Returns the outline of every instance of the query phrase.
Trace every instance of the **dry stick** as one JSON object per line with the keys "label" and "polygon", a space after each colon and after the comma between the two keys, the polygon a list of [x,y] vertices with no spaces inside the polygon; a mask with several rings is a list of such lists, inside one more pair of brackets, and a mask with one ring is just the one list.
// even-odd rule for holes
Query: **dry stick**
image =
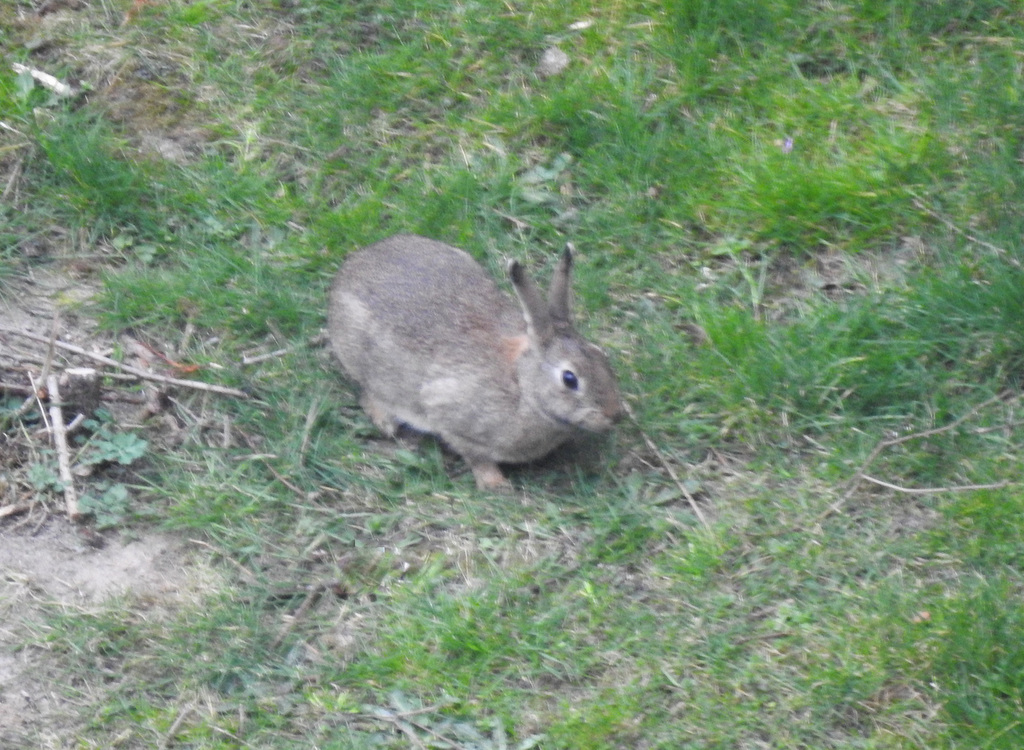
{"label": "dry stick", "polygon": [[424,750],[427,748],[413,730],[411,726],[389,715],[371,715],[375,719],[383,720],[389,722],[407,736],[410,742],[412,747]]}
{"label": "dry stick", "polygon": [[505,219],[514,225],[517,230],[522,231],[531,228],[531,225],[527,222],[510,215],[502,212],[494,208],[493,211],[501,218]]}
{"label": "dry stick", "polygon": [[463,750],[464,746],[442,735],[423,723],[408,719],[409,716],[436,711],[441,706],[434,706],[429,708],[400,713],[384,712],[373,714],[363,714],[365,716],[386,721],[392,724],[402,731],[418,747],[425,747],[420,739],[414,732],[413,728],[419,729],[433,737],[435,742],[440,742],[455,750]]}
{"label": "dry stick", "polygon": [[[922,439],[953,430],[995,402],[1001,401],[1008,397],[1010,393],[1002,393],[990,398],[970,409],[952,422],[943,426],[894,438],[879,441],[862,464],[848,481],[846,489],[841,497],[821,514],[816,520],[819,522],[841,508],[852,495],[862,480],[869,479],[864,473],[884,449],[917,439]],[[1018,394],[1010,400],[1019,400],[1024,394]]]}
{"label": "dry stick", "polygon": [[439,703],[429,706],[403,711],[392,711],[385,709],[381,709],[382,715],[374,714],[363,714],[367,716],[394,718],[401,720],[407,719],[409,717],[417,716],[436,712],[453,704],[456,701],[451,700]]}
{"label": "dry stick", "polygon": [[292,631],[300,620],[304,619],[312,607],[320,598],[323,593],[328,590],[328,584],[322,582],[318,582],[312,585],[305,598],[289,620],[287,620],[271,644],[271,649],[276,649]]}
{"label": "dry stick", "polygon": [[29,378],[31,387],[30,389],[30,393],[20,407],[13,415],[15,418],[19,418],[25,414],[31,409],[33,405],[39,402],[39,397],[38,390],[35,385],[34,380],[30,373]]}
{"label": "dry stick", "polygon": [[[32,512],[36,506],[36,502],[32,502],[28,507],[28,511],[23,519],[13,524],[9,528],[10,531],[14,532],[19,530],[33,521],[33,516]],[[34,536],[38,533],[39,527],[42,525],[37,523],[37,527],[30,532],[29,536]],[[45,511],[42,515],[42,521],[44,522],[49,516]]]}
{"label": "dry stick", "polygon": [[305,460],[305,456],[310,444],[312,428],[319,413],[321,402],[321,398],[314,398],[306,415],[300,447],[298,461],[299,465],[303,464]]}
{"label": "dry stick", "polygon": [[226,413],[222,415],[222,437],[221,441],[223,450],[227,450],[230,449],[232,441],[231,430],[232,423],[229,415]]}
{"label": "dry stick", "polygon": [[875,478],[865,474],[861,474],[861,479],[868,482],[902,493],[923,495],[928,494],[934,494],[948,492],[999,489],[1007,486],[1012,483],[1008,480],[990,484],[963,485],[940,487],[916,488],[910,488],[897,485]]}
{"label": "dry stick", "polygon": [[44,87],[51,90],[59,96],[66,97],[70,96],[75,92],[70,86],[62,82],[55,77],[45,72],[17,63],[12,63],[13,70],[17,73],[27,73],[37,82]]}
{"label": "dry stick", "polygon": [[239,746],[250,748],[255,747],[242,739],[237,734],[211,723],[210,729],[215,732],[227,737]]}
{"label": "dry stick", "polygon": [[28,396],[30,403],[33,399],[34,392],[31,387],[0,381],[0,391],[8,392],[22,396]]}
{"label": "dry stick", "polygon": [[60,311],[55,311],[52,322],[50,336],[47,342],[47,351],[40,377],[40,382],[47,382],[49,376],[52,368],[55,354],[55,345],[60,327]]}
{"label": "dry stick", "polygon": [[15,166],[11,173],[6,185],[0,198],[0,203],[6,203],[15,189],[19,177],[21,172],[24,159],[20,159],[15,165]]}
{"label": "dry stick", "polygon": [[915,196],[913,202],[915,206],[943,224],[950,230],[971,242],[977,244],[990,250],[1001,256],[1006,256],[1007,253],[1005,249],[983,240],[974,236],[957,226],[950,220],[924,204],[923,200],[918,196],[913,193],[910,193]]}
{"label": "dry stick", "polygon": [[[51,330],[51,337],[47,341],[48,346],[47,353],[42,365],[42,371],[39,382],[44,383],[51,370],[54,353],[54,343],[56,339],[59,322],[59,312],[55,314],[53,324]],[[31,395],[28,396],[17,411],[14,416],[19,417],[27,413],[34,403],[39,403],[40,413],[44,415],[45,422],[45,412],[39,399],[38,389],[30,372],[29,378],[32,389]]]}
{"label": "dry stick", "polygon": [[[409,720],[407,723],[412,727],[414,727],[432,736],[435,742],[440,742],[445,744],[454,750],[465,750],[465,746],[458,743],[445,737],[427,725],[416,721]],[[406,723],[396,719],[396,725],[400,726]]]}
{"label": "dry stick", "polygon": [[238,570],[249,583],[255,583],[259,581],[258,577],[235,559],[226,555],[223,551],[219,550],[211,544],[202,540],[191,537],[188,541],[193,544],[204,547],[221,556]]}
{"label": "dry stick", "polygon": [[[56,340],[52,343],[57,347],[119,369],[131,374],[140,379],[226,395],[244,399],[249,398],[248,394],[239,390],[207,383],[200,381],[186,380],[148,373],[143,370],[119,362],[103,355],[92,353],[78,346],[61,341]],[[51,339],[25,331],[0,326],[0,332],[13,334],[43,343],[49,343]]]}
{"label": "dry stick", "polygon": [[283,348],[270,352],[252,356],[246,355],[242,357],[241,362],[242,365],[251,365],[275,358],[281,357],[286,355],[293,350],[290,348]]}
{"label": "dry stick", "polygon": [[662,452],[642,428],[628,403],[623,402],[624,409],[631,420],[638,429],[646,445],[657,457],[667,472],[684,496],[697,517],[706,530],[710,530],[710,527],[693,496],[685,486]]}
{"label": "dry stick", "polygon": [[296,486],[288,481],[282,474],[275,469],[268,459],[278,457],[273,454],[267,454],[246,458],[259,459],[262,463],[274,476],[280,483],[300,497],[305,497],[306,493]]}
{"label": "dry stick", "polygon": [[[29,536],[33,537],[37,536],[44,525],[45,525],[49,518],[48,513],[44,512],[40,514],[39,520],[31,531],[30,530]],[[29,517],[26,517],[26,523],[29,519]]]}
{"label": "dry stick", "polygon": [[173,744],[176,736],[181,730],[183,723],[190,717],[194,711],[193,706],[186,706],[180,710],[177,716],[161,740],[158,746],[159,750],[165,750]]}
{"label": "dry stick", "polygon": [[[44,424],[45,429],[41,432],[46,433],[51,433],[51,427],[48,418],[47,411],[42,401],[45,387],[45,383],[37,384],[35,378],[29,372],[29,378],[34,390],[34,399],[37,405],[38,412]],[[22,423],[22,431],[28,439],[27,429]]]}
{"label": "dry stick", "polygon": [[410,740],[414,747],[419,748],[425,748],[426,747],[416,735],[411,726],[409,726],[403,722],[393,721],[394,725],[400,729]]}
{"label": "dry stick", "polygon": [[976,428],[971,432],[976,435],[982,435],[994,432],[1005,431],[1024,425],[1024,420],[1012,420],[1003,424],[991,426],[990,427]]}
{"label": "dry stick", "polygon": [[47,379],[47,388],[50,407],[50,416],[53,439],[58,458],[58,466],[59,474],[62,484],[69,519],[76,522],[82,519],[78,504],[78,499],[70,466],[70,460],[64,421],[64,417],[58,387],[58,379],[56,375],[50,374]]}

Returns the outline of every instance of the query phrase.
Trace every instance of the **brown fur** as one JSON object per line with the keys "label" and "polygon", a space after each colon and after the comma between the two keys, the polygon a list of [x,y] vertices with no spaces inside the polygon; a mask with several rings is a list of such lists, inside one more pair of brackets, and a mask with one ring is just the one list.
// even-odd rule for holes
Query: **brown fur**
{"label": "brown fur", "polygon": [[558,264],[546,299],[518,263],[510,263],[509,272],[519,303],[502,293],[471,256],[449,245],[413,235],[399,235],[366,247],[349,256],[335,278],[329,297],[328,334],[343,368],[363,389],[362,403],[377,426],[391,434],[399,422],[438,436],[467,460],[481,489],[508,486],[497,464],[537,459],[580,432],[607,432],[622,415],[622,405],[614,375],[603,353],[578,335],[569,318],[571,255],[567,249]]}

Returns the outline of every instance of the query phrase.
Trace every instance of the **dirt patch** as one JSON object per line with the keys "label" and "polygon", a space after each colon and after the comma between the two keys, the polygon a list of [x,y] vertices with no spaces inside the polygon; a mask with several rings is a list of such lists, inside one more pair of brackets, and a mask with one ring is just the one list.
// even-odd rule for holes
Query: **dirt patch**
{"label": "dirt patch", "polygon": [[41,746],[37,743],[55,741],[77,721],[76,708],[57,681],[61,670],[47,650],[39,647],[45,632],[45,619],[50,614],[84,611],[103,606],[110,598],[120,597],[130,601],[145,601],[150,612],[171,609],[193,596],[205,576],[180,539],[165,534],[147,533],[130,537],[104,537],[99,547],[96,537],[62,520],[53,518],[35,534],[0,533],[0,746],[5,748]]}
{"label": "dirt patch", "polygon": [[[37,395],[44,366],[55,372],[87,361],[63,351],[50,351],[46,341],[55,329],[60,340],[97,353],[108,353],[114,341],[96,332],[95,322],[83,311],[94,291],[86,279],[75,278],[51,266],[22,269],[22,276],[5,279],[0,298],[0,397],[5,407],[0,424],[0,748],[73,747],[81,710],[62,682],[65,671],[45,645],[48,616],[91,611],[108,606],[145,608],[148,617],[157,617],[193,603],[217,584],[215,573],[194,555],[185,541],[169,534],[140,530],[97,532],[87,517],[82,525],[68,522],[59,489],[39,487],[32,467],[52,463],[50,438]],[[75,482],[84,493],[97,483],[110,482],[123,467],[95,465],[89,473],[76,475]],[[136,422],[147,405],[136,400],[103,404],[114,412],[115,423]],[[24,332],[45,339],[41,341],[25,337]]]}
{"label": "dirt patch", "polygon": [[[4,286],[0,290],[0,320],[4,328],[19,329],[42,335],[50,333],[55,311],[60,310],[62,335],[69,335],[74,339],[99,338],[94,332],[95,321],[80,312],[77,307],[92,298],[96,291],[87,279],[76,279],[54,268],[37,267],[26,270],[25,275],[4,279]],[[0,340],[0,358],[15,355],[17,342],[13,340]],[[27,342],[23,346],[32,347]]]}
{"label": "dirt patch", "polygon": [[14,533],[0,533],[0,570],[4,570],[4,592],[11,586],[22,587],[37,601],[65,604],[95,604],[116,596],[134,594],[156,599],[176,596],[183,578],[182,543],[173,536],[150,532],[130,537],[103,537],[99,543],[95,535],[84,533],[67,522],[54,518],[36,535],[19,536]]}

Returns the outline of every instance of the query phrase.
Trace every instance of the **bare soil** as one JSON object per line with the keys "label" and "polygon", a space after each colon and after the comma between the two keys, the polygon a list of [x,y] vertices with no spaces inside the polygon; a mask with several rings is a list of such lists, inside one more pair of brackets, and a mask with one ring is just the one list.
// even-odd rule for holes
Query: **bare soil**
{"label": "bare soil", "polygon": [[[40,415],[42,403],[34,393],[47,360],[54,372],[85,361],[14,333],[20,331],[48,337],[54,329],[55,312],[60,311],[56,329],[59,339],[91,351],[107,353],[112,342],[96,330],[95,324],[79,307],[93,294],[87,279],[74,277],[53,268],[34,268],[21,278],[6,279],[0,290],[0,397],[9,403],[26,403],[23,419],[0,432],[0,748],[72,747],[80,713],[62,680],[63,666],[46,644],[48,617],[92,611],[106,606],[144,606],[149,613],[173,610],[184,602],[198,598],[211,583],[211,573],[190,550],[187,541],[165,533],[139,529],[97,532],[88,520],[78,524],[68,521],[60,492],[36,490],[27,476],[30,467],[50,450],[50,436]],[[119,418],[134,420],[145,403],[129,400],[108,404]],[[101,476],[78,477],[83,489]]]}
{"label": "bare soil", "polygon": [[53,516],[36,533],[0,532],[0,680],[0,744],[3,748],[50,746],[61,747],[80,719],[75,706],[61,680],[62,666],[46,648],[47,616],[83,612],[106,604],[113,598],[134,602],[145,601],[148,608],[172,606],[189,594],[188,588],[195,577],[191,558],[181,540],[169,535],[148,532],[132,538],[116,537],[105,538],[100,548],[92,538],[64,520]]}

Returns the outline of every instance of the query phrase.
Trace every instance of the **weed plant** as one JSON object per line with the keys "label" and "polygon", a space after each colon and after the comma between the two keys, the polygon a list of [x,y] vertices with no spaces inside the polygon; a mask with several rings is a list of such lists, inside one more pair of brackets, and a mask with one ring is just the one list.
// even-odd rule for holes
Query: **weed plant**
{"label": "weed plant", "polygon": [[[250,388],[250,401],[190,404],[232,425],[233,448],[213,438],[198,419],[179,448],[151,452],[146,483],[106,501],[128,527],[133,504],[196,539],[234,576],[232,585],[157,619],[134,599],[71,615],[57,613],[37,640],[66,663],[70,685],[106,685],[82,691],[79,746],[299,747],[1016,748],[1024,745],[1020,382],[1024,364],[1024,279],[1020,216],[1024,11],[1006,0],[808,3],[780,0],[553,3],[116,2],[53,33],[8,7],[0,15],[11,58],[53,69],[92,87],[75,102],[60,102],[26,78],[0,75],[4,130],[0,162],[16,189],[0,207],[0,269],[26,269],[29,244],[60,226],[81,233],[104,289],[95,309],[107,328],[137,327],[173,341],[195,329],[183,357],[207,365],[202,377]],[[430,442],[411,450],[378,439],[326,351],[317,345],[329,276],[355,247],[403,230],[460,244],[498,274],[509,255],[543,269],[566,240],[579,250],[577,292],[588,332],[610,350],[635,417],[590,463],[555,461],[514,471],[515,500],[478,494],[457,462]],[[536,63],[555,44],[570,57],[566,70],[543,77]],[[254,366],[234,365],[244,351],[270,346],[290,351]]]}

